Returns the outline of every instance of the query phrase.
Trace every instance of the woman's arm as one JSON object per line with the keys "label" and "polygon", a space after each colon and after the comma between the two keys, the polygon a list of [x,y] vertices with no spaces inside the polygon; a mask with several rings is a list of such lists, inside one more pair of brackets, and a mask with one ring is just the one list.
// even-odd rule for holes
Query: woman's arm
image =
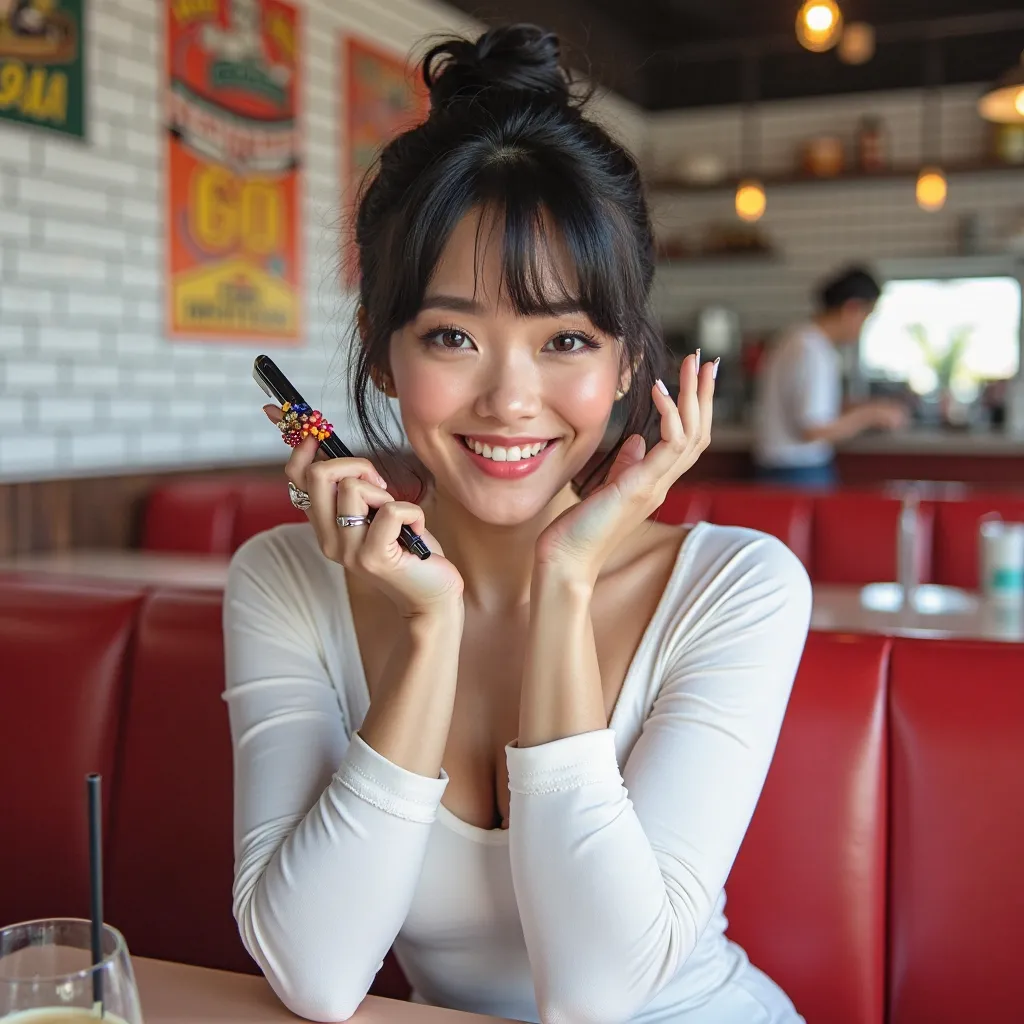
{"label": "woman's arm", "polygon": [[541,745],[509,747],[510,846],[513,877],[542,1020],[625,1021],[636,1015],[682,967],[706,926],[744,836],[769,767],[808,626],[811,593],[804,567],[778,540],[744,533],[719,559],[716,574],[701,580],[702,591],[681,615],[668,650],[655,669],[663,674],[654,706],[620,777],[612,732],[594,718],[601,690],[592,633],[570,603],[553,601],[531,612],[573,631],[530,655],[531,676],[524,683],[532,705],[522,711],[527,741]]}
{"label": "woman's arm", "polygon": [[437,774],[441,756],[430,743],[407,763],[421,768],[425,749],[432,778],[385,757],[403,757],[416,721],[425,726],[425,702],[430,696],[434,731],[446,731],[456,674],[461,621],[429,628],[422,622],[399,639],[375,699],[373,733],[366,740],[352,733],[324,664],[330,648],[313,623],[323,612],[315,603],[335,599],[331,586],[316,587],[326,576],[321,554],[310,545],[307,564],[271,533],[246,544],[233,561],[224,601],[227,693],[235,755],[235,879],[233,904],[243,941],[285,1005],[310,1020],[346,1020],[361,1002],[406,916],[419,875],[429,833],[447,780]]}

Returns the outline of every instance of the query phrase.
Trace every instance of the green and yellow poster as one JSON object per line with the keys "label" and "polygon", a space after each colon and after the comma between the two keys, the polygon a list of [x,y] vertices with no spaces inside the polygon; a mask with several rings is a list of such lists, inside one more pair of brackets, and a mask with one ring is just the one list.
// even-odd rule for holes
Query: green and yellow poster
{"label": "green and yellow poster", "polygon": [[83,6],[86,0],[0,0],[0,119],[42,127],[78,137],[84,137]]}

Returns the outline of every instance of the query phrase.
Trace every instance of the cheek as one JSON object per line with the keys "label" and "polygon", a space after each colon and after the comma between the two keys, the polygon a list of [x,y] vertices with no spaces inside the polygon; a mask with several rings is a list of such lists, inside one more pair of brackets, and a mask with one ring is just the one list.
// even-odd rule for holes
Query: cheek
{"label": "cheek", "polygon": [[392,361],[392,372],[396,389],[401,398],[400,404],[402,419],[407,431],[411,435],[443,423],[464,407],[471,398],[467,393],[466,375],[451,372],[451,368],[445,367],[429,360],[398,359]]}
{"label": "cheek", "polygon": [[587,373],[566,374],[555,385],[551,393],[551,404],[560,414],[562,418],[581,434],[594,430],[603,430],[611,412],[611,398],[615,385],[611,374],[601,370]]}

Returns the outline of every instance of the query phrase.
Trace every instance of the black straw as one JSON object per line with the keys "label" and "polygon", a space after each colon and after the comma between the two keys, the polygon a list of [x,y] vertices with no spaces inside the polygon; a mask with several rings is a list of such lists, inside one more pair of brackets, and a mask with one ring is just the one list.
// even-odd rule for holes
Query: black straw
{"label": "black straw", "polygon": [[[88,803],[91,922],[91,950],[93,967],[97,968],[103,959],[102,944],[103,918],[101,800],[101,776],[95,772],[86,776]],[[100,1014],[103,1015],[103,981],[101,971],[93,969],[93,1004],[100,1004]]]}

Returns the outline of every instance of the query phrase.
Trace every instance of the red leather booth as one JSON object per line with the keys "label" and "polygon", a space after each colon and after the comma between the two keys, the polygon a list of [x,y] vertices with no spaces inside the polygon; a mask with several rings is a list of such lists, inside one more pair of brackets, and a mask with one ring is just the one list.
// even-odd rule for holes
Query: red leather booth
{"label": "red leather booth", "polygon": [[[1024,861],[1024,687],[1024,648],[1018,645],[899,640],[816,633],[809,638],[774,764],[728,885],[731,933],[790,994],[810,1024],[962,1024],[966,1021],[1006,1022],[1024,1020],[1024,976],[1013,961],[1024,940],[1020,866]],[[7,780],[0,859],[0,921],[87,912],[87,850],[83,817],[85,772],[102,771],[107,797],[107,918],[123,930],[134,953],[252,972],[231,918],[231,751],[223,688],[219,596],[208,592],[135,590],[0,576],[0,652],[6,713],[0,717],[0,769]],[[392,967],[378,976],[376,992],[403,994],[403,983]]]}

